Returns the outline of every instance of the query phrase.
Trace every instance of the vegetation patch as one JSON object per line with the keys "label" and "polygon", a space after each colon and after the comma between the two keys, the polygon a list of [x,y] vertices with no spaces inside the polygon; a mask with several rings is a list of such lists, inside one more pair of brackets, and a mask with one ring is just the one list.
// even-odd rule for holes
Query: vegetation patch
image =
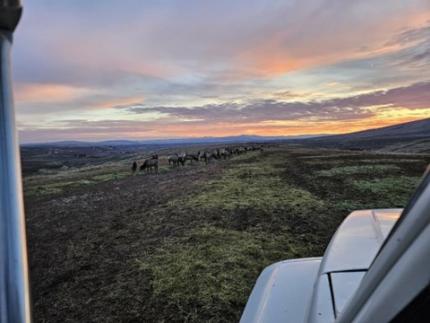
{"label": "vegetation patch", "polygon": [[72,187],[86,186],[95,183],[89,180],[81,179],[81,180],[61,182],[56,182],[39,185],[34,185],[29,187],[27,186],[24,193],[28,196],[32,196],[56,194],[62,193],[65,188]]}
{"label": "vegetation patch", "polygon": [[42,181],[42,183],[36,181],[34,176],[31,180],[26,182],[25,189],[25,194],[29,196],[38,196],[63,193],[65,189],[70,188],[76,188],[81,186],[85,186],[92,185],[102,182],[118,180],[130,176],[130,172],[109,172],[111,173],[100,174],[93,176],[84,176],[78,177],[72,176],[66,180],[67,178],[63,176],[56,175]]}
{"label": "vegetation patch", "polygon": [[412,159],[398,158],[394,157],[391,159],[363,159],[358,161],[361,163],[393,163],[397,164],[400,163],[422,163],[423,161],[424,160],[416,159]]}
{"label": "vegetation patch", "polygon": [[[349,159],[351,160],[346,159],[332,160],[328,159],[316,160],[311,159],[305,160],[306,164],[313,165],[339,165],[352,164],[352,166],[365,166],[365,164],[391,164],[414,163],[422,163],[424,160],[414,159],[401,159],[393,157],[392,159],[383,159],[379,158],[371,159]],[[356,165],[359,163],[361,165]]]}
{"label": "vegetation patch", "polygon": [[91,179],[95,182],[101,182],[113,180],[118,180],[131,175],[130,174],[129,172],[114,172],[112,173],[103,174],[95,176],[94,175]]}
{"label": "vegetation patch", "polygon": [[203,184],[201,193],[186,198],[181,204],[191,208],[228,210],[243,209],[253,209],[264,210],[270,212],[274,209],[278,209],[288,211],[295,214],[304,215],[309,214],[316,210],[324,207],[324,202],[315,197],[308,191],[293,186],[285,181],[280,175],[283,170],[276,165],[259,161],[252,164],[247,164],[241,163],[233,166],[225,171],[224,175],[220,178]]}
{"label": "vegetation patch", "polygon": [[358,180],[351,183],[354,188],[364,194],[372,195],[372,199],[378,200],[388,207],[404,207],[411,196],[412,192],[416,189],[420,180],[420,177],[397,176],[399,177],[389,177],[370,180]]}
{"label": "vegetation patch", "polygon": [[387,164],[388,165],[369,165],[351,166],[337,167],[326,170],[319,171],[315,173],[317,176],[326,177],[340,176],[353,175],[362,174],[379,175],[388,172],[397,172],[401,170],[399,166]]}
{"label": "vegetation patch", "polygon": [[193,231],[185,238],[168,241],[148,258],[138,260],[138,267],[152,276],[153,300],[155,307],[160,306],[163,313],[172,313],[170,317],[164,317],[168,321],[191,321],[200,322],[210,320],[237,321],[254,283],[262,268],[278,260],[293,257],[305,253],[303,246],[299,247],[291,241],[291,236],[286,232],[282,235],[273,236],[250,232],[242,232],[211,227],[204,227]]}

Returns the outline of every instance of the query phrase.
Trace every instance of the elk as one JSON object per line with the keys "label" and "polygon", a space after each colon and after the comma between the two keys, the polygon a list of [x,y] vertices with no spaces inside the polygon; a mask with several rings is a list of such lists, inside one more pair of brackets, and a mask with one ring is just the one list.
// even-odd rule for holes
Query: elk
{"label": "elk", "polygon": [[173,165],[171,166],[175,167],[179,166],[179,158],[177,154],[173,155],[168,156],[168,161],[169,165]]}
{"label": "elk", "polygon": [[153,171],[158,174],[158,155],[156,154],[154,155],[152,155],[151,158],[144,160],[143,164],[140,167],[140,171],[142,171],[146,170],[147,173]]}
{"label": "elk", "polygon": [[199,161],[199,155],[197,154],[186,154],[184,159],[184,163],[185,162],[189,160],[192,165],[193,160],[194,161]]}
{"label": "elk", "polygon": [[138,162],[134,161],[131,168],[133,174],[136,172],[137,168],[137,163]]}

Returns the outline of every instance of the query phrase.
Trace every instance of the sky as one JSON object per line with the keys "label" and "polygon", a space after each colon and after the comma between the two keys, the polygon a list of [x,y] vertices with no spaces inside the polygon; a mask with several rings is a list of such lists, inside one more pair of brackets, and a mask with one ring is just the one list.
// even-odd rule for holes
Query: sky
{"label": "sky", "polygon": [[297,135],[345,133],[430,117],[430,0],[305,0],[107,0],[99,1],[77,0],[26,0],[24,4],[24,14],[15,34],[12,58],[19,138],[24,143],[66,140],[144,139],[243,135],[293,136]]}

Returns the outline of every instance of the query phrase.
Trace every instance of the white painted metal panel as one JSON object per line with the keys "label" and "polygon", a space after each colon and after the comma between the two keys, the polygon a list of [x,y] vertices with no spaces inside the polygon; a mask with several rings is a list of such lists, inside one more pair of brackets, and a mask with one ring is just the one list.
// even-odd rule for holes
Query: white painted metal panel
{"label": "white painted metal panel", "polygon": [[334,322],[335,318],[334,305],[332,301],[332,294],[331,294],[329,278],[327,274],[322,274],[319,278],[316,283],[314,291],[313,298],[312,306],[310,307],[310,311],[308,319],[309,323],[330,323]]}
{"label": "white painted metal panel", "polygon": [[303,259],[289,260],[277,263],[265,268],[259,277],[253,289],[240,321],[242,323],[249,323],[254,322],[265,323],[292,322],[297,323],[304,322],[308,307],[312,296],[313,286],[319,269],[321,258],[305,258]]}
{"label": "white painted metal panel", "polygon": [[321,273],[327,273],[335,271],[365,270],[369,267],[380,248],[385,238],[400,215],[402,210],[400,209],[389,209],[385,210],[365,210],[352,212],[344,221],[338,229],[332,239],[325,253],[321,267]]}

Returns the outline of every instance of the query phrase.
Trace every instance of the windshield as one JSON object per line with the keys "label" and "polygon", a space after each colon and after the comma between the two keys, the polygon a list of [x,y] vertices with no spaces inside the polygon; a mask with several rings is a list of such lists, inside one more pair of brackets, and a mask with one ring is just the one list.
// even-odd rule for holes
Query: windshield
{"label": "windshield", "polygon": [[332,1],[99,1],[26,1],[22,19],[13,38],[13,82],[22,169],[34,318],[49,322],[61,321],[238,322],[257,278],[265,267],[282,260],[322,256],[334,232],[350,212],[358,210],[406,208],[403,218],[415,200],[407,204],[430,160],[430,79],[428,75],[430,36],[430,8],[427,0],[417,0],[409,3],[366,0],[358,2]]}

